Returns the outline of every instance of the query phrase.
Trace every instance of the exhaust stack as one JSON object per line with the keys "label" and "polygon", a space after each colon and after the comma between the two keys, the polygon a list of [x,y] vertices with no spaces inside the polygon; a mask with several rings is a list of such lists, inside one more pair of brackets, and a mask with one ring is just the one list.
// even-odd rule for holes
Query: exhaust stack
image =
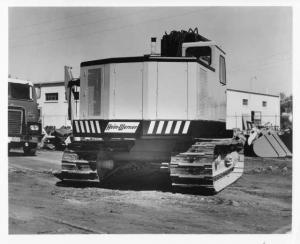
{"label": "exhaust stack", "polygon": [[156,45],[157,47],[156,39],[158,38],[154,37],[151,37],[151,55],[157,55],[156,50]]}

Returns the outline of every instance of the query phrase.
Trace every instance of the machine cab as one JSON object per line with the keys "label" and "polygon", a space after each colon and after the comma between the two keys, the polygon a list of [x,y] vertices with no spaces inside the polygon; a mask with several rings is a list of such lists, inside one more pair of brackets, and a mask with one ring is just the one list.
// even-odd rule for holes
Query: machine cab
{"label": "machine cab", "polygon": [[219,74],[219,81],[222,85],[226,85],[226,71],[225,52],[218,46],[217,46],[215,42],[209,41],[205,41],[207,42],[199,42],[183,43],[182,46],[182,54],[186,57],[196,57],[200,61],[207,65],[215,68]]}

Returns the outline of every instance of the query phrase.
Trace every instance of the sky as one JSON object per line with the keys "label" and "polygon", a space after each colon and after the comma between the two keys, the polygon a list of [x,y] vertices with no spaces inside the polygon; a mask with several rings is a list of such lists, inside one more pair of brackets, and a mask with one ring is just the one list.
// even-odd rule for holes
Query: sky
{"label": "sky", "polygon": [[37,82],[62,81],[64,77],[64,65],[72,66],[75,77],[79,75],[81,62],[90,60],[114,57],[139,56],[150,53],[150,43],[151,37],[157,37],[160,45],[160,40],[164,33],[174,30],[186,30],[197,27],[200,34],[218,43],[226,52],[226,56],[228,88],[273,94],[283,92],[287,95],[292,94],[292,7],[135,7],[16,7],[9,7],[9,74],[13,77],[30,80]]}

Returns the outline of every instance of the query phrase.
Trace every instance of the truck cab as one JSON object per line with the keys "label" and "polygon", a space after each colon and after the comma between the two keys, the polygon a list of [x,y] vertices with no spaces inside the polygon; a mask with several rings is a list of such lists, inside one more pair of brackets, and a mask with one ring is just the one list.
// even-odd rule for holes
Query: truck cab
{"label": "truck cab", "polygon": [[28,155],[34,155],[36,151],[38,143],[41,137],[41,125],[39,116],[37,100],[39,95],[31,82],[26,80],[14,79],[9,78],[8,81],[8,151],[12,148],[17,148],[22,147],[25,154]]}

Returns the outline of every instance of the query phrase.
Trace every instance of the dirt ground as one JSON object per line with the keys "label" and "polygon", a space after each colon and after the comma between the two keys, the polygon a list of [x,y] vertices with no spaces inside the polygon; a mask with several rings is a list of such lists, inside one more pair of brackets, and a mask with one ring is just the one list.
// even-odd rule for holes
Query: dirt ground
{"label": "dirt ground", "polygon": [[100,187],[97,183],[80,183],[76,182],[62,183],[52,175],[51,171],[60,169],[60,160],[63,152],[39,151],[35,157],[24,157],[21,152],[14,151],[9,156],[9,234],[21,234],[106,233],[230,233],[285,233],[290,231],[292,212],[292,159],[275,159],[245,158],[245,173],[238,181],[218,194],[214,195],[204,195],[194,190],[187,191],[177,190],[172,190],[168,178],[151,165],[129,165],[122,170],[105,185]]}

